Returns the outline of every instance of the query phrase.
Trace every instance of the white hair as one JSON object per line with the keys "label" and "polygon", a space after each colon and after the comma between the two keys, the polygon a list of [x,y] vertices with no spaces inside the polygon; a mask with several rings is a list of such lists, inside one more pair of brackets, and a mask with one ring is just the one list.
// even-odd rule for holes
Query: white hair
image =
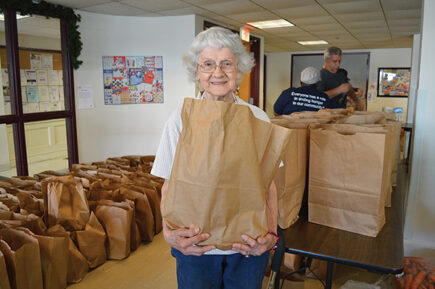
{"label": "white hair", "polygon": [[194,38],[188,51],[184,54],[182,59],[190,80],[197,81],[197,76],[196,78],[198,63],[198,57],[205,47],[211,47],[216,49],[227,48],[235,55],[238,63],[237,70],[237,84],[239,84],[243,79],[244,74],[249,73],[255,64],[254,60],[247,52],[241,41],[239,36],[228,29],[220,27],[213,27],[201,32]]}

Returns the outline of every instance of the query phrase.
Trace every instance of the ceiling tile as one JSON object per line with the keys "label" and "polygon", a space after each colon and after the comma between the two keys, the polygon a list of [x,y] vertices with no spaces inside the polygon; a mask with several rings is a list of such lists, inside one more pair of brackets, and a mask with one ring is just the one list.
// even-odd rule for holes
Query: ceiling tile
{"label": "ceiling tile", "polygon": [[288,19],[291,23],[292,18],[298,19],[296,18],[303,18],[307,17],[310,18],[324,16],[328,16],[328,13],[318,5],[310,5],[312,6],[294,7],[283,9],[272,10],[272,12],[283,17]]}
{"label": "ceiling tile", "polygon": [[346,22],[342,24],[346,27],[346,28],[351,30],[355,28],[355,29],[366,28],[386,27],[386,22],[383,20],[373,20],[371,21],[358,21]]}
{"label": "ceiling tile", "polygon": [[199,5],[197,6],[208,4],[216,3],[220,3],[233,1],[235,0],[182,0],[183,2],[188,3],[194,5]]}
{"label": "ceiling tile", "polygon": [[412,9],[408,10],[395,10],[385,11],[385,12],[387,19],[395,18],[398,19],[421,18],[421,13],[420,9]]}
{"label": "ceiling tile", "polygon": [[137,16],[145,13],[150,11],[146,11],[139,9],[133,9],[130,6],[115,2],[113,2],[109,3],[101,4],[84,8],[82,10],[96,13],[112,15],[129,16]]}
{"label": "ceiling tile", "polygon": [[210,20],[219,22],[232,27],[236,30],[239,30],[240,27],[243,26],[243,23],[228,17],[219,15],[215,15],[213,16],[209,16]]}
{"label": "ceiling tile", "polygon": [[337,15],[337,14],[352,13],[361,13],[378,11],[380,8],[379,1],[377,0],[367,0],[365,1],[351,1],[338,3],[324,4],[323,5],[324,8],[330,13]]}
{"label": "ceiling tile", "polygon": [[269,12],[265,11],[263,12],[253,12],[251,13],[235,14],[227,16],[233,19],[237,20],[243,23],[257,21],[269,20],[273,20],[277,19],[277,16]]}
{"label": "ceiling tile", "polygon": [[317,5],[315,1],[313,0],[291,0],[293,1],[285,0],[272,0],[274,1],[268,0],[252,0],[251,2],[258,4],[265,8],[265,9],[272,10],[280,9],[292,7],[293,8],[302,6],[313,5]]}
{"label": "ceiling tile", "polygon": [[265,11],[263,8],[249,1],[243,0],[240,0],[236,1],[232,1],[220,3],[215,3],[211,4],[201,5],[202,8],[212,11],[218,14],[227,15],[255,12],[260,12]]}
{"label": "ceiling tile", "polygon": [[422,6],[422,0],[380,0],[381,3],[385,11],[396,10],[403,10],[420,9]]}
{"label": "ceiling tile", "polygon": [[375,11],[377,12],[371,12],[353,13],[349,13],[337,15],[334,16],[341,22],[346,23],[346,22],[361,21],[384,20],[384,16],[382,12],[383,11]]}
{"label": "ceiling tile", "polygon": [[100,4],[109,3],[113,1],[109,0],[72,0],[74,1],[68,0],[48,0],[45,2],[53,3],[51,4],[56,4],[76,9],[81,9],[87,7],[94,6]]}
{"label": "ceiling tile", "polygon": [[177,0],[157,0],[159,1],[153,0],[121,0],[120,3],[127,4],[131,6],[139,8],[147,11],[154,12],[161,10],[171,10],[185,8],[190,7],[190,5],[184,2]]}
{"label": "ceiling tile", "polygon": [[207,15],[212,15],[214,16],[215,14],[209,12],[209,11],[196,7],[189,7],[185,8],[176,9],[166,10],[159,10],[158,13],[167,16],[190,15],[193,14],[204,16],[204,17]]}
{"label": "ceiling tile", "polygon": [[311,25],[322,24],[327,24],[336,23],[336,20],[332,17],[328,15],[328,16],[309,17],[301,18],[293,18],[291,22],[297,26]]}

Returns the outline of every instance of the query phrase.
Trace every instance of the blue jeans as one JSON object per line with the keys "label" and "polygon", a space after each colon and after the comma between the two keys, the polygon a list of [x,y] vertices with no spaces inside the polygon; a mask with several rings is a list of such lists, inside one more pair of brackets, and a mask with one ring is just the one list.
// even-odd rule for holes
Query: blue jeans
{"label": "blue jeans", "polygon": [[178,289],[261,289],[263,278],[266,272],[270,253],[269,251],[260,256],[251,256],[247,258],[240,254],[220,255],[188,256],[173,248],[171,250],[172,256],[176,258],[176,264]]}

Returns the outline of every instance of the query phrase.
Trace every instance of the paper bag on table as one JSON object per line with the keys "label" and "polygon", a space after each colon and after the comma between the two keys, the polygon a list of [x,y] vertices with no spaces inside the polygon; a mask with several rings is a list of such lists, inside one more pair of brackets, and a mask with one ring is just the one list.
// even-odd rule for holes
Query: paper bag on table
{"label": "paper bag on table", "polygon": [[106,230],[108,241],[107,257],[110,259],[114,259],[119,260],[128,257],[131,251],[131,224],[133,220],[134,212],[134,208],[132,208],[128,202],[116,202],[109,200],[101,200],[97,202],[96,215]]}
{"label": "paper bag on table", "polygon": [[248,106],[234,104],[218,101],[185,99],[182,112],[183,129],[179,138],[165,203],[164,220],[171,228],[188,227],[198,227],[203,232],[210,233],[210,238],[200,245],[213,244],[220,249],[228,249],[236,242],[243,242],[240,234],[247,234],[254,238],[266,234],[268,229],[266,210],[266,195],[279,164],[288,140],[288,130],[255,118]]}
{"label": "paper bag on table", "polygon": [[8,228],[8,229],[0,229],[0,251],[4,254],[6,262],[10,284],[12,289],[43,289],[43,284],[40,254],[38,240],[35,238],[22,231]]}
{"label": "paper bag on table", "polygon": [[84,228],[89,218],[90,212],[85,193],[81,182],[73,179],[75,178],[69,174],[68,176],[52,177],[42,180],[42,187],[44,195],[45,212],[47,224],[50,227],[60,223],[67,231],[81,230]]}
{"label": "paper bag on table", "polygon": [[322,125],[322,127],[310,129],[310,154],[309,177],[309,221],[311,222],[373,237],[378,234],[385,222],[385,195],[382,191],[383,179],[386,175],[385,160],[386,134],[378,133],[358,132],[358,126],[347,126],[346,130],[332,130],[324,129],[329,125]]}

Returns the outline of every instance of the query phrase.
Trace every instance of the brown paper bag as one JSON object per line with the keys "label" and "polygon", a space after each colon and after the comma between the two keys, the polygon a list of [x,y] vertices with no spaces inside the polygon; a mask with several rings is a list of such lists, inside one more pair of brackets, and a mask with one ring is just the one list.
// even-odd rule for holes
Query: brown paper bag
{"label": "brown paper bag", "polygon": [[46,235],[49,236],[63,237],[67,239],[68,245],[68,260],[67,283],[77,283],[81,281],[85,276],[89,270],[88,263],[86,259],[77,248],[73,241],[70,237],[69,233],[59,224],[50,228],[46,231]]}
{"label": "brown paper bag", "polygon": [[105,244],[106,238],[106,234],[104,229],[93,212],[91,212],[90,218],[83,231],[76,231],[76,237],[78,248],[83,255],[88,261],[89,267],[92,268],[96,267],[102,264],[106,261],[106,249]]}
{"label": "brown paper bag", "polygon": [[309,197],[308,201],[309,211],[309,221],[315,223],[369,236],[376,236],[381,229],[385,222],[385,212],[384,208],[385,196],[382,192],[383,178],[386,174],[385,161],[386,134],[379,133],[341,132],[319,128],[311,128],[310,134]]}
{"label": "brown paper bag", "polygon": [[236,242],[243,242],[241,234],[247,234],[254,238],[266,234],[268,229],[266,213],[266,195],[279,164],[288,140],[289,133],[287,129],[262,121],[254,117],[249,107],[218,101],[185,99],[182,113],[183,129],[179,138],[166,199],[164,220],[171,227],[199,227],[201,231],[210,233],[211,237],[201,244],[214,244],[220,249],[228,249]]}
{"label": "brown paper bag", "polygon": [[82,230],[88,221],[90,212],[85,193],[82,185],[80,181],[76,181],[73,176],[69,175],[68,176],[54,177],[44,179],[42,184],[44,196],[45,210],[47,220],[46,220],[49,227],[59,223],[69,231]]}
{"label": "brown paper bag", "polygon": [[5,258],[1,250],[0,251],[0,288],[4,289],[8,289],[12,288],[10,286],[7,268]]}
{"label": "brown paper bag", "polygon": [[141,193],[140,191],[127,188],[124,186],[120,188],[120,196],[124,199],[134,200],[135,210],[135,221],[138,227],[141,239],[145,241],[152,241],[155,233],[155,229],[154,218],[150,203],[145,193]]}
{"label": "brown paper bag", "polygon": [[290,129],[290,136],[285,153],[283,162],[284,166],[279,168],[274,179],[277,188],[278,196],[278,224],[283,230],[289,227],[297,221],[305,188],[307,165],[308,141],[307,129]]}
{"label": "brown paper bag", "polygon": [[162,229],[162,216],[160,206],[161,198],[157,192],[156,188],[152,186],[148,186],[148,187],[130,184],[126,184],[125,187],[143,192],[146,196],[149,202],[152,212],[154,219],[154,228],[155,234],[159,233]]}
{"label": "brown paper bag", "polygon": [[22,231],[14,229],[0,229],[0,251],[4,254],[8,270],[8,272],[11,288],[24,289],[42,289],[43,287],[40,252],[39,249],[38,240],[35,238]]}
{"label": "brown paper bag", "polygon": [[109,200],[99,200],[96,211],[96,215],[106,230],[108,241],[108,253],[107,255],[108,259],[114,259],[119,260],[129,256],[131,249],[131,221],[132,223],[134,209],[126,202],[116,202]]}
{"label": "brown paper bag", "polygon": [[68,241],[65,237],[61,237],[41,235],[36,235],[26,228],[16,228],[37,239],[39,244],[44,289],[66,289],[67,283],[68,259],[64,256],[68,256]]}

